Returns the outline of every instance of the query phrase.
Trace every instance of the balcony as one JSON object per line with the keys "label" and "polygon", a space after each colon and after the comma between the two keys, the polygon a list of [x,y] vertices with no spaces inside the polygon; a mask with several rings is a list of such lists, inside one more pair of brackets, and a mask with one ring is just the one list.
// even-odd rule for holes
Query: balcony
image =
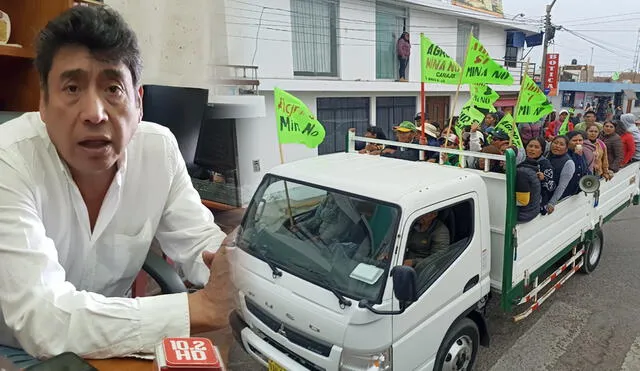
{"label": "balcony", "polygon": [[[518,61],[507,61],[503,59],[493,59],[498,63],[510,72],[514,79],[514,84],[519,85],[521,84],[522,79],[525,74],[526,62]],[[529,63],[528,68],[528,73],[529,77],[534,78],[537,67],[537,63]]]}
{"label": "balcony", "polygon": [[216,82],[215,95],[222,96],[253,95],[258,95],[258,89],[260,82],[258,79],[258,66],[236,65],[216,65],[214,68],[215,84]]}

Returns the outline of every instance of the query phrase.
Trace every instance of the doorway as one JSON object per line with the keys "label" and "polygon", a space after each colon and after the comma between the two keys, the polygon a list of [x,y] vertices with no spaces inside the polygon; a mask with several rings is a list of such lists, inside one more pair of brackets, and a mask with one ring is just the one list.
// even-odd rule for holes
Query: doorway
{"label": "doorway", "polygon": [[396,50],[396,44],[401,35],[407,28],[407,9],[376,3],[376,79],[392,79],[394,80],[398,78],[399,63]]}
{"label": "doorway", "polygon": [[429,122],[433,124],[435,123],[439,124],[439,129],[442,130],[448,121],[449,117],[450,107],[450,96],[426,96],[425,99],[425,111],[428,116]]}

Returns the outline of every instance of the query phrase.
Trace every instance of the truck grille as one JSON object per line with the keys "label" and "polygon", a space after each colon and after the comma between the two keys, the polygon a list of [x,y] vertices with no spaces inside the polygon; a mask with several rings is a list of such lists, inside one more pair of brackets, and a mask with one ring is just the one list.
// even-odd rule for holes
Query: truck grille
{"label": "truck grille", "polygon": [[311,338],[304,334],[278,320],[262,309],[248,298],[245,298],[247,309],[255,316],[273,331],[282,335],[295,344],[308,350],[325,357],[329,356],[332,348],[332,344],[323,343]]}

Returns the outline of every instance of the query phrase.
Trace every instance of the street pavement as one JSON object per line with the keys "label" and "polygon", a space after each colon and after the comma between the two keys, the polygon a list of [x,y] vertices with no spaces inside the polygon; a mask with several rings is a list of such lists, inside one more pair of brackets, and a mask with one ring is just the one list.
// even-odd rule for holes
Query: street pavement
{"label": "street pavement", "polygon": [[[640,207],[631,207],[604,226],[605,243],[600,265],[591,275],[577,274],[545,302],[540,310],[518,323],[512,322],[511,315],[500,311],[496,298],[489,305],[489,323],[492,346],[480,349],[475,370],[480,371],[572,371],[576,370],[599,371],[640,371]],[[232,344],[228,367],[232,371],[262,370],[261,366],[250,359],[237,345]]]}

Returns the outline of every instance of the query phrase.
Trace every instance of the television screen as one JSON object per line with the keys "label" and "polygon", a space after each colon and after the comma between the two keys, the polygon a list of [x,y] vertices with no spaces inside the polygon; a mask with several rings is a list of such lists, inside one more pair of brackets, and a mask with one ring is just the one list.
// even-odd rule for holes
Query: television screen
{"label": "television screen", "polygon": [[208,90],[204,89],[153,85],[144,85],[143,106],[143,120],[156,123],[169,128],[176,138],[181,152],[187,165],[193,163],[198,143],[198,139],[208,99]]}

